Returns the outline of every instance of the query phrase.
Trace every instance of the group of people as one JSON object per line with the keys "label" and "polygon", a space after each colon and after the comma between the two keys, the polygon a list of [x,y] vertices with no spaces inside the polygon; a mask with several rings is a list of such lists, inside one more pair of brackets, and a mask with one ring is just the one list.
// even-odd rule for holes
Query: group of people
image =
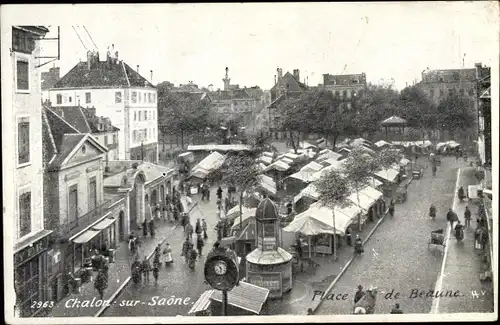
{"label": "group of people", "polygon": [[202,256],[202,253],[205,242],[204,240],[208,239],[207,230],[207,223],[203,218],[201,223],[199,217],[197,220],[194,231],[197,235],[196,242],[196,250],[192,242],[193,228],[189,220],[189,216],[185,215],[184,217],[186,221],[184,228],[185,240],[183,244],[182,249],[181,256],[184,256],[186,262],[191,269],[194,269],[196,260],[198,256]]}
{"label": "group of people", "polygon": [[[357,304],[366,294],[364,290],[363,291],[363,286],[359,285],[358,285],[356,293],[355,291],[354,300],[354,304]],[[400,304],[396,302],[390,313],[391,314],[402,314],[404,313],[402,309],[400,308]],[[374,306],[370,306],[373,308],[374,308]]]}

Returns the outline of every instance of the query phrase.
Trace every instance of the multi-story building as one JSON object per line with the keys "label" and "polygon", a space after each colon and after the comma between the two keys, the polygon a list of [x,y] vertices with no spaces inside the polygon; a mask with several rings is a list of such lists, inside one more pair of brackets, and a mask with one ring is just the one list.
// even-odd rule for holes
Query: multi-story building
{"label": "multi-story building", "polygon": [[491,170],[492,159],[491,152],[492,145],[491,140],[491,68],[487,67],[484,67],[480,66],[476,66],[477,73],[477,77],[478,111],[478,127],[479,131],[478,138],[478,152],[482,165],[486,168]]}
{"label": "multi-story building", "polygon": [[[3,32],[6,39],[10,38],[12,42],[2,42],[2,62],[8,62],[2,69],[2,142],[3,218],[8,235],[6,239],[7,247],[13,244],[14,256],[14,288],[16,292],[16,312],[21,316],[32,316],[37,310],[31,306],[36,301],[46,301],[50,300],[45,289],[45,282],[47,275],[47,251],[52,232],[44,227],[43,180],[42,147],[42,113],[39,63],[40,65],[40,41],[49,31],[45,26],[13,26]],[[5,281],[12,281],[6,276]]]}
{"label": "multi-story building", "polygon": [[59,79],[60,77],[60,69],[61,68],[53,66],[53,67],[48,70],[50,71],[42,72],[41,73],[41,83],[42,97],[42,101],[45,102],[50,99],[49,98],[49,92],[50,88],[52,88]]}
{"label": "multi-story building", "polygon": [[281,124],[281,117],[277,109],[280,103],[287,98],[297,98],[307,91],[308,87],[304,83],[300,82],[300,73],[299,69],[293,69],[293,75],[288,71],[284,76],[282,68],[277,68],[277,75],[275,75],[275,84],[270,91],[270,99],[271,103],[267,106],[268,110],[269,124],[270,133],[274,136],[275,139],[280,139],[287,138],[287,133],[280,130]]}
{"label": "multi-story building", "polygon": [[92,106],[96,108],[96,115],[110,118],[114,125],[119,128],[118,137],[119,146],[118,153],[118,159],[136,159],[154,162],[158,162],[157,90],[152,84],[139,74],[139,69],[133,70],[129,65],[115,57],[108,56],[106,61],[100,61],[98,53],[88,51],[87,62],[80,62],[57,82],[50,90],[50,100],[53,107],[78,105],[88,108]]}
{"label": "multi-story building", "polygon": [[[471,113],[475,118],[471,132],[473,133],[477,133],[478,102],[476,69],[482,63],[476,63],[476,68],[467,69],[424,70],[422,73],[422,81],[418,83],[418,87],[426,93],[433,102],[437,105],[447,97],[455,95],[471,99],[472,106],[470,108]],[[440,136],[439,137],[443,140],[447,138],[447,132],[439,132]]]}
{"label": "multi-story building", "polygon": [[322,88],[326,90],[331,91],[337,99],[341,101],[344,108],[349,109],[355,105],[355,101],[363,96],[364,93],[367,89],[367,82],[365,73],[359,74],[341,75],[337,75],[323,74],[323,83]]}
{"label": "multi-story building", "polygon": [[215,112],[225,120],[228,120],[236,118],[241,118],[243,125],[248,125],[252,118],[258,102],[260,101],[253,97],[247,90],[247,88],[239,88],[239,85],[231,85],[229,76],[228,75],[228,69],[226,66],[226,74],[224,80],[224,90],[219,90],[209,93]]}
{"label": "multi-story building", "polygon": [[114,160],[118,160],[119,145],[118,138],[120,130],[114,126],[112,124],[109,118],[95,115],[96,111],[97,111],[95,107],[86,108],[79,106],[59,106],[53,107],[48,104],[44,106],[53,111],[60,116],[80,133],[89,133],[103,146],[108,150],[105,155],[105,161]]}

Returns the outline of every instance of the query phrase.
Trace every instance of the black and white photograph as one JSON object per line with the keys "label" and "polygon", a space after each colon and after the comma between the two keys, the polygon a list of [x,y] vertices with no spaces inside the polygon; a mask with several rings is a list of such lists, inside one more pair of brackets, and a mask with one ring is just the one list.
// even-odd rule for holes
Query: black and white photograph
{"label": "black and white photograph", "polygon": [[498,310],[498,193],[498,140],[500,5],[495,1],[393,2],[176,3],[118,4],[7,4],[1,6],[1,52],[4,309],[6,324],[124,323],[128,324],[189,323],[416,321],[496,321]]}

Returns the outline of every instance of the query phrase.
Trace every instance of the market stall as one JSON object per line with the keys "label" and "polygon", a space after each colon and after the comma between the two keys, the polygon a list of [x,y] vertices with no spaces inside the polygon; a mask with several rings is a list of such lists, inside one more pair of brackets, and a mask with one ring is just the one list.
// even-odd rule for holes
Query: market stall
{"label": "market stall", "polygon": [[[361,213],[361,209],[353,205],[343,208],[335,208],[335,222],[334,224],[333,211],[329,208],[321,205],[317,202],[311,205],[308,210],[296,216],[294,220],[289,225],[282,230],[286,232],[299,233],[308,237],[308,242],[303,244],[303,249],[309,251],[309,257],[312,257],[312,250],[316,253],[332,254],[333,250],[333,237],[335,227],[335,234],[343,236],[348,226],[355,220],[357,215]],[[314,248],[312,242],[315,242]],[[313,241],[313,236],[316,236]]]}

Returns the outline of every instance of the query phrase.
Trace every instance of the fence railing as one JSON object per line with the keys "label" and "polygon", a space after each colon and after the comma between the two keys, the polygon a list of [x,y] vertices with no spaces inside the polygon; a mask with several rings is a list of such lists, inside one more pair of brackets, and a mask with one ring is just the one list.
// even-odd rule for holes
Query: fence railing
{"label": "fence railing", "polygon": [[74,220],[72,220],[66,224],[60,227],[60,233],[65,237],[70,237],[79,232],[101,218],[108,212],[109,208],[114,201],[112,200],[108,200],[103,203],[92,210],[85,213]]}

